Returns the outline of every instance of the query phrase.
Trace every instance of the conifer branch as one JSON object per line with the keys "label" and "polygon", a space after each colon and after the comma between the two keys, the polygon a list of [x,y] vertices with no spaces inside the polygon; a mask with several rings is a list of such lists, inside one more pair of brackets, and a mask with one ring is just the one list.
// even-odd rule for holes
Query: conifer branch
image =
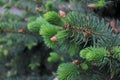
{"label": "conifer branch", "polygon": [[12,30],[2,30],[1,29],[0,34],[9,33],[13,33],[26,35],[31,35],[35,36],[40,37],[40,35],[36,33],[28,32],[23,32]]}

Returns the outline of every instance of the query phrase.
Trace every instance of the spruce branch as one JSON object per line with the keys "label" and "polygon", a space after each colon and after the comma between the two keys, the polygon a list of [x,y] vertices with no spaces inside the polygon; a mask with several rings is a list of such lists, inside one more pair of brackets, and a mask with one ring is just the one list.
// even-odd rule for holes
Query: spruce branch
{"label": "spruce branch", "polygon": [[13,33],[26,35],[31,35],[35,36],[40,37],[40,35],[36,33],[30,32],[24,32],[12,30],[0,30],[0,34],[4,34],[8,33],[6,34]]}
{"label": "spruce branch", "polygon": [[74,31],[78,30],[89,33],[89,34],[93,34],[91,33],[98,35],[103,35],[103,36],[105,35],[100,32],[98,32],[94,30],[88,28],[82,27],[72,26],[74,27],[72,27]]}

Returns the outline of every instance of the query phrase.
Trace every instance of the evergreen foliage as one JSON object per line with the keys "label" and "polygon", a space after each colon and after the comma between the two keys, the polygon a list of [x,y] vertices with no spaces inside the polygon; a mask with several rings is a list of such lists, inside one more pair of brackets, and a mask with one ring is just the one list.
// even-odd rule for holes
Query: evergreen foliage
{"label": "evergreen foliage", "polygon": [[84,58],[88,61],[93,62],[98,62],[99,63],[103,61],[101,60],[105,59],[103,58],[107,56],[108,52],[108,51],[103,48],[93,48],[89,47],[91,48],[86,48],[80,51],[80,57]]}
{"label": "evergreen foliage", "polygon": [[48,8],[46,9],[50,11],[53,10],[53,2],[52,1],[48,1],[45,5],[45,7]]}
{"label": "evergreen foliage", "polygon": [[60,56],[56,53],[55,52],[51,52],[49,58],[48,56],[48,61],[51,62],[58,62],[60,60]]}
{"label": "evergreen foliage", "polygon": [[44,24],[43,26],[42,24],[40,31],[40,36],[41,34],[44,39],[46,45],[51,48],[54,47],[55,47],[55,42],[50,39],[55,35],[56,35],[59,30],[60,29],[55,26],[50,24]]}
{"label": "evergreen foliage", "polygon": [[[50,23],[49,26],[45,26],[45,23],[40,29],[40,35],[42,35],[46,45],[56,51],[57,48],[59,48],[59,51],[62,52],[64,51],[63,48],[66,48],[64,53],[69,53],[69,56],[74,59],[78,59],[78,63],[73,61],[74,64],[70,63],[64,63],[58,66],[57,74],[58,79],[63,80],[74,80],[78,75],[76,76],[77,73],[79,73],[83,74],[87,76],[87,74],[86,70],[88,71],[93,71],[94,67],[97,67],[95,71],[104,74],[103,68],[108,67],[107,72],[110,72],[110,76],[111,80],[113,78],[112,75],[118,75],[119,68],[118,70],[117,67],[118,66],[120,65],[113,65],[114,63],[117,64],[119,61],[119,59],[113,55],[112,54],[115,54],[117,50],[117,49],[113,48],[119,46],[119,33],[116,32],[114,28],[110,28],[110,26],[108,20],[102,18],[102,19],[99,18],[91,13],[87,14],[86,15],[84,11],[82,12],[75,12],[73,9],[73,11],[68,13],[63,19],[59,17],[57,13],[52,11],[44,14],[44,19]],[[102,0],[100,0],[95,3],[95,7],[98,8],[102,8],[106,6],[107,2],[108,1]],[[61,25],[59,22],[61,23],[61,20],[65,21],[63,22],[65,23]],[[80,50],[80,57],[77,57],[76,54],[77,56]],[[65,54],[61,56],[63,56],[63,58],[65,58]],[[62,27],[57,27],[57,26],[61,26]],[[111,54],[111,49],[112,49],[112,53]],[[108,73],[105,74],[106,76]],[[105,78],[108,79],[109,77]],[[60,16],[62,14],[61,12]],[[69,66],[69,67],[67,66],[68,64]],[[100,68],[101,72],[99,70]],[[58,25],[56,26],[53,25]],[[76,64],[76,69],[75,67]],[[89,72],[87,73],[90,74]],[[101,75],[101,77],[100,80],[102,77]],[[80,58],[80,62],[79,60]],[[75,77],[74,75],[75,73]]]}
{"label": "evergreen foliage", "polygon": [[38,22],[32,22],[28,24],[28,29],[31,31],[37,31],[35,32],[39,31],[40,27],[41,24]]}
{"label": "evergreen foliage", "polygon": [[45,14],[44,15],[45,20],[49,22],[50,24],[57,25],[62,25],[62,22],[59,15],[55,12],[53,11],[49,11],[51,12],[48,12]]}
{"label": "evergreen foliage", "polygon": [[105,0],[99,0],[101,1],[97,1],[99,2],[95,4],[95,7],[98,8],[105,7],[106,3],[105,4]]}
{"label": "evergreen foliage", "polygon": [[59,65],[58,70],[58,74],[57,72],[58,76],[58,79],[63,80],[72,80],[77,77],[78,73],[79,74],[77,66],[71,63],[63,63]]}
{"label": "evergreen foliage", "polygon": [[[50,0],[52,1],[46,0],[5,0],[7,1],[1,0],[0,4],[2,12],[0,10],[0,75],[0,79],[3,80],[53,80],[53,78],[45,77],[43,76],[50,76],[58,78],[58,80],[119,80],[120,73],[120,37],[119,28],[120,24],[119,19],[119,11],[120,5],[119,7],[120,1],[118,0]],[[110,22],[111,18],[118,22]],[[56,74],[53,73],[56,72]]]}

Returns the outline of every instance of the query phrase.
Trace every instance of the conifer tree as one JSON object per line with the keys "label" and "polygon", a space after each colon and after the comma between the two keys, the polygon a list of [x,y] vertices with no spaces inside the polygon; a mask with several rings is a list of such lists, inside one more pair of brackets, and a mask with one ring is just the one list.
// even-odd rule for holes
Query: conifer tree
{"label": "conifer tree", "polygon": [[[32,76],[37,76],[44,73],[42,72],[36,72],[38,71],[42,71],[41,69],[47,69],[46,74],[50,74],[53,70],[50,70],[48,67],[55,65],[57,68],[54,75],[58,80],[119,80],[120,73],[120,49],[119,45],[120,40],[119,25],[120,1],[118,0],[53,0],[49,1],[39,0],[14,0],[16,1],[9,0],[8,4],[1,0],[1,5],[3,5],[7,13],[1,14],[2,16],[0,20],[1,21],[0,26],[1,37],[0,41],[2,46],[1,50],[1,55],[3,59],[8,60],[10,59],[12,61],[5,61],[9,64],[6,64],[8,68],[12,68],[10,72],[9,70],[5,79],[21,74],[18,70],[19,68],[21,71],[21,67],[25,68],[24,70],[29,72],[28,68],[36,74]],[[11,8],[11,6],[22,10],[23,14],[15,15],[8,13]],[[21,63],[17,66],[21,59],[26,62],[24,65]],[[16,47],[9,51],[8,51],[11,46]],[[45,78],[41,78],[41,75],[39,79],[48,80]],[[9,52],[12,51],[17,50],[18,48],[18,52]],[[113,22],[110,20],[116,20]],[[25,38],[21,38],[22,35]],[[15,40],[14,45],[12,44]],[[33,79],[30,77],[31,80],[35,80]],[[20,54],[23,52],[25,54]],[[17,46],[20,45],[20,47]]]}

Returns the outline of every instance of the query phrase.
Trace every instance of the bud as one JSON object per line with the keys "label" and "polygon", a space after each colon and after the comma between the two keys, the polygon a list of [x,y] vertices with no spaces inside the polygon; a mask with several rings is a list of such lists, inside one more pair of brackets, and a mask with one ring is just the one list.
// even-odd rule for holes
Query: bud
{"label": "bud", "polygon": [[20,33],[25,31],[25,29],[27,28],[23,27],[17,31],[20,32]]}
{"label": "bud", "polygon": [[50,40],[54,42],[58,41],[57,40],[57,36],[56,35],[50,38]]}
{"label": "bud", "polygon": [[118,31],[118,27],[114,27],[114,31],[117,35]]}
{"label": "bud", "polygon": [[88,37],[90,34],[90,32],[84,32],[84,37]]}
{"label": "bud", "polygon": [[58,80],[57,76],[56,78],[55,76],[54,80]]}
{"label": "bud", "polygon": [[71,6],[69,3],[68,8],[72,10],[73,9],[72,4]]}
{"label": "bud", "polygon": [[28,18],[24,18],[24,21],[28,22]]}
{"label": "bud", "polygon": [[35,11],[39,12],[40,10],[41,9],[37,7],[36,6]]}
{"label": "bud", "polygon": [[89,8],[94,9],[95,8],[95,4],[88,4],[88,6]]}
{"label": "bud", "polygon": [[114,75],[116,74],[112,73],[111,72],[110,79],[112,79],[116,76]]}
{"label": "bud", "polygon": [[114,27],[116,25],[115,22],[116,21],[111,21],[110,24],[111,27]]}
{"label": "bud", "polygon": [[97,66],[97,63],[92,63],[93,66]]}
{"label": "bud", "polygon": [[59,15],[64,18],[66,16],[66,12],[65,12],[61,10],[59,10]]}
{"label": "bud", "polygon": [[73,60],[72,62],[73,64],[77,64],[78,62],[78,60]]}

